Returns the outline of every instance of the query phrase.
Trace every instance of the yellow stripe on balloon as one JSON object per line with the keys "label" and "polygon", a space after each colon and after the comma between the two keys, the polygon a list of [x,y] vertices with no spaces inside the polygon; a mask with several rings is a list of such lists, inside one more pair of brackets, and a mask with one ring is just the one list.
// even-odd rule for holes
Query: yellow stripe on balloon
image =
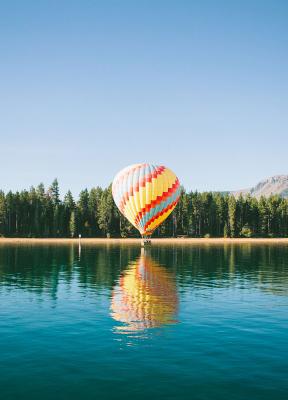
{"label": "yellow stripe on balloon", "polygon": [[147,226],[145,230],[148,232],[151,231],[153,232],[165,219],[169,216],[176,206],[176,203],[172,208],[168,210],[161,215]]}
{"label": "yellow stripe on balloon", "polygon": [[[124,212],[123,210],[124,215],[131,216],[132,220],[128,219],[133,224],[138,212],[143,208],[148,205],[153,201],[157,199],[158,196],[162,196],[163,193],[168,191],[169,188],[174,184],[175,180],[175,176],[169,169],[165,169],[163,173],[157,176],[157,178],[152,178],[152,182],[146,182],[145,186],[139,188],[139,192],[135,192],[133,196],[129,196],[129,199],[125,205]],[[134,220],[132,219],[134,215]]]}

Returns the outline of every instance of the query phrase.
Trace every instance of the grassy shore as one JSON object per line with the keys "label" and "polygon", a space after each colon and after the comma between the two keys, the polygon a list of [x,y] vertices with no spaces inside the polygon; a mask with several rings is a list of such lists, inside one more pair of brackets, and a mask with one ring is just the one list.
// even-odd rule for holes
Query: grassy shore
{"label": "grassy shore", "polygon": [[[288,238],[217,238],[152,238],[152,243],[170,245],[190,245],[213,244],[284,244],[288,244]],[[41,244],[45,245],[50,244],[79,244],[79,238],[0,238],[0,245],[11,244]],[[113,238],[109,239],[103,238],[81,238],[81,245],[116,244],[141,244],[141,238]]]}

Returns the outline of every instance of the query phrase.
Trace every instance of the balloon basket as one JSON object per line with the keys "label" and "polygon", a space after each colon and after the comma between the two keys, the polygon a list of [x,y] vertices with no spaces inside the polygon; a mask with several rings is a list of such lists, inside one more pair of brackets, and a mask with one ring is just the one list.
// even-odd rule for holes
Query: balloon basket
{"label": "balloon basket", "polygon": [[152,243],[151,244],[151,239],[149,238],[142,238],[141,243],[141,247],[147,248],[145,247],[150,247]]}

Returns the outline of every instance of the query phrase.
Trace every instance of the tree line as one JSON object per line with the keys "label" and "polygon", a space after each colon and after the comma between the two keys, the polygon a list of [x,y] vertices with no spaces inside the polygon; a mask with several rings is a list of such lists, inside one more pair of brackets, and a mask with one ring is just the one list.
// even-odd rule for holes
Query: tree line
{"label": "tree line", "polygon": [[[0,191],[0,236],[11,237],[76,237],[80,234],[84,237],[135,237],[139,236],[138,232],[119,212],[113,200],[111,186],[104,189],[100,187],[93,188],[89,191],[85,189],[81,191],[77,200],[73,198],[71,191],[67,192],[63,199],[60,198],[58,182],[56,178],[46,190],[43,184],[18,192],[6,192]],[[183,187],[178,206],[162,225],[155,231],[154,236],[165,237],[177,236],[206,237],[288,237],[288,200],[275,195],[258,199],[250,196],[241,196],[236,198],[232,195],[213,192],[186,192]]]}

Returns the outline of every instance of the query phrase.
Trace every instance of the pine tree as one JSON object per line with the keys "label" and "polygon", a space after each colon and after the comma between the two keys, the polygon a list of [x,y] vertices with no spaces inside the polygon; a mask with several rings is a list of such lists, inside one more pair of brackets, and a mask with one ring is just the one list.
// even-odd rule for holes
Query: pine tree
{"label": "pine tree", "polygon": [[82,191],[81,191],[79,196],[79,200],[77,204],[78,214],[79,224],[79,228],[81,232],[82,235],[87,236],[89,235],[89,231],[90,227],[89,222],[89,193],[87,189],[86,189]]}
{"label": "pine tree", "polygon": [[72,194],[70,190],[68,190],[68,191],[64,197],[64,204],[66,208],[66,209],[73,210],[75,207],[75,202]]}
{"label": "pine tree", "polygon": [[119,213],[117,216],[117,211],[112,195],[111,184],[110,187],[104,190],[101,196],[100,201],[99,207],[98,222],[99,226],[103,233],[106,237],[110,237],[115,231],[119,231]]}
{"label": "pine tree", "polygon": [[76,236],[77,228],[76,214],[74,210],[71,213],[69,224],[69,229],[70,235],[72,238]]}
{"label": "pine tree", "polygon": [[224,228],[223,234],[224,238],[226,238],[230,237],[230,235],[228,225],[229,224],[225,223]]}
{"label": "pine tree", "polygon": [[229,225],[230,237],[234,238],[236,235],[236,205],[237,205],[235,197],[232,194],[230,197],[229,195],[228,205],[228,209]]}
{"label": "pine tree", "polygon": [[55,178],[48,190],[48,194],[49,194],[54,204],[57,205],[60,203],[59,186],[59,184],[57,178]]}
{"label": "pine tree", "polygon": [[89,216],[90,236],[95,236],[100,234],[100,229],[98,223],[99,206],[101,197],[103,192],[102,188],[98,187],[94,188],[92,188],[89,194],[88,208]]}
{"label": "pine tree", "polygon": [[6,232],[6,208],[5,199],[5,195],[3,191],[0,191],[0,236],[4,236]]}

